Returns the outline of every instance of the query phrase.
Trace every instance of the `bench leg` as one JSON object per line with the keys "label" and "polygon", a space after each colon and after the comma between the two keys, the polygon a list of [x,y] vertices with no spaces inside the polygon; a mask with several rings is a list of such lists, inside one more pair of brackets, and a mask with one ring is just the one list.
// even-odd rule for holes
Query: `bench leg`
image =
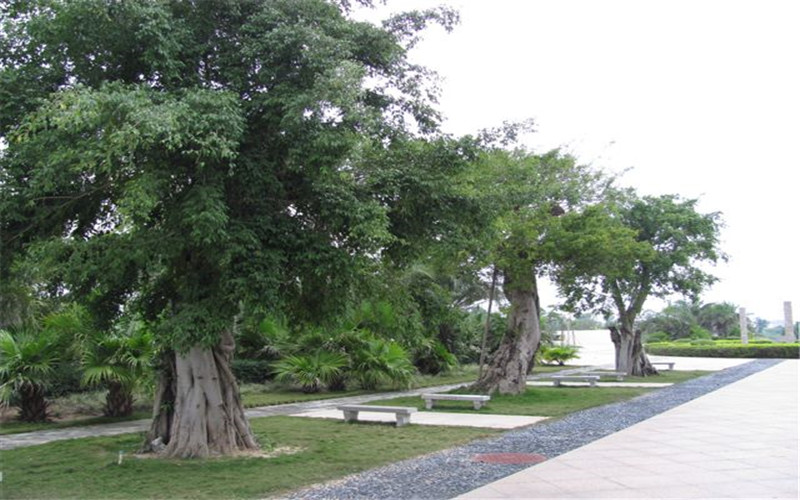
{"label": "bench leg", "polygon": [[473,406],[475,410],[479,410],[482,407],[483,403],[482,401],[473,401]]}
{"label": "bench leg", "polygon": [[426,409],[431,410],[433,407],[433,400],[429,399],[426,399],[425,402]]}
{"label": "bench leg", "polygon": [[553,383],[554,387],[559,387],[560,385],[560,381],[558,380],[554,380]]}
{"label": "bench leg", "polygon": [[396,426],[399,427],[404,426],[410,423],[410,415],[400,414],[396,414]]}
{"label": "bench leg", "polygon": [[349,411],[345,410],[344,413],[344,418],[346,422],[352,422],[357,421],[358,411]]}
{"label": "bench leg", "polygon": [[590,387],[596,387],[596,381],[594,380],[590,380],[589,383],[590,383]]}

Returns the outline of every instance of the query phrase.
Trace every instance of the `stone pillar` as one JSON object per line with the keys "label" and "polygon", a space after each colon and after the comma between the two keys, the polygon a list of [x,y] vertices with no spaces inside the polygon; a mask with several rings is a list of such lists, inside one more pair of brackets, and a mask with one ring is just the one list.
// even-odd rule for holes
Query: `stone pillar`
{"label": "stone pillar", "polygon": [[784,311],[785,327],[784,340],[788,342],[795,342],[794,329],[794,324],[793,320],[791,302],[786,300],[784,303]]}
{"label": "stone pillar", "polygon": [[746,310],[743,306],[739,310],[740,328],[741,340],[742,344],[748,344],[748,334],[747,321]]}

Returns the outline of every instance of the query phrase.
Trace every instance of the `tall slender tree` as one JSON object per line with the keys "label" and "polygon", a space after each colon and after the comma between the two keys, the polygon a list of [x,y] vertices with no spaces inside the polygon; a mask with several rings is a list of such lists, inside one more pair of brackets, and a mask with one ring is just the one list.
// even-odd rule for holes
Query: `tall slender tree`
{"label": "tall slender tree", "polygon": [[97,317],[110,324],[124,305],[150,322],[164,353],[153,422],[147,441],[165,442],[167,457],[201,457],[258,447],[246,420],[231,368],[234,316],[251,305],[291,300],[318,314],[334,309],[357,279],[360,267],[374,258],[390,238],[386,207],[367,194],[352,161],[364,144],[390,145],[400,137],[433,133],[437,124],[426,71],[407,62],[406,53],[428,21],[450,26],[457,20],[452,12],[441,9],[395,16],[381,27],[349,20],[346,3],[317,0],[237,0],[200,2],[132,0],[33,0],[2,5],[0,62],[0,140],[8,146],[0,152],[2,278],[11,275],[11,261],[33,273],[50,292],[80,297]]}

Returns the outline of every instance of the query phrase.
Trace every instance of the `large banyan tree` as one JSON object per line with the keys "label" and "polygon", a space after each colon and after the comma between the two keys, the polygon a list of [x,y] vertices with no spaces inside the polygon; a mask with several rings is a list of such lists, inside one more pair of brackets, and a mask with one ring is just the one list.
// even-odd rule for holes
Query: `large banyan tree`
{"label": "large banyan tree", "polygon": [[509,151],[496,150],[488,152],[476,171],[476,195],[483,200],[487,211],[491,212],[492,221],[485,234],[485,245],[488,250],[488,260],[497,270],[504,295],[507,300],[507,327],[500,343],[475,385],[475,389],[486,393],[517,394],[525,390],[528,375],[541,340],[538,282],[539,278],[552,272],[558,263],[572,257],[557,245],[551,243],[552,233],[561,231],[564,217],[570,218],[581,214],[587,205],[602,195],[608,180],[588,167],[577,163],[574,158],[556,150],[543,154],[536,154],[522,150]]}
{"label": "large banyan tree", "polygon": [[0,60],[0,178],[2,213],[3,276],[9,276],[12,261],[47,291],[81,298],[99,318],[111,319],[122,310],[139,312],[153,324],[163,353],[153,423],[147,441],[164,443],[166,457],[199,457],[258,448],[245,416],[231,368],[234,317],[245,307],[291,299],[320,309],[344,297],[360,263],[374,257],[390,238],[386,206],[365,190],[357,159],[364,145],[389,148],[398,137],[431,133],[438,123],[425,70],[409,63],[405,53],[428,20],[451,26],[454,14],[443,9],[397,16],[380,27],[350,19],[347,2],[300,0],[153,1],[147,0],[30,0],[3,3]]}

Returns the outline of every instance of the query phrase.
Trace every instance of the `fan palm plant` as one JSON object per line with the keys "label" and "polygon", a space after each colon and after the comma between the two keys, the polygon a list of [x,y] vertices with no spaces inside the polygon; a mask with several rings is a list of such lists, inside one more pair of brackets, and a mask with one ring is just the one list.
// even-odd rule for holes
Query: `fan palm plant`
{"label": "fan palm plant", "polygon": [[29,422],[47,421],[48,416],[48,403],[45,397],[45,391],[52,378],[59,359],[58,339],[49,331],[37,332],[18,328],[13,336],[10,331],[0,330],[0,403],[7,405],[15,404],[20,408],[19,419]]}
{"label": "fan palm plant", "polygon": [[396,386],[407,386],[411,381],[415,372],[414,364],[410,361],[407,351],[397,343],[377,338],[370,338],[360,348],[351,354],[353,375],[363,389],[372,390],[382,383],[386,382]]}
{"label": "fan palm plant", "polygon": [[301,385],[303,391],[307,393],[318,392],[322,387],[340,379],[344,369],[348,364],[347,357],[339,353],[319,351],[310,354],[289,356],[275,363],[274,370],[277,380]]}
{"label": "fan palm plant", "polygon": [[104,386],[107,390],[104,415],[114,417],[128,416],[133,413],[134,389],[143,379],[148,370],[155,351],[152,335],[140,321],[132,320],[126,326],[110,333],[94,333],[86,337],[83,342],[81,361],[83,372],[82,382],[86,385]]}

